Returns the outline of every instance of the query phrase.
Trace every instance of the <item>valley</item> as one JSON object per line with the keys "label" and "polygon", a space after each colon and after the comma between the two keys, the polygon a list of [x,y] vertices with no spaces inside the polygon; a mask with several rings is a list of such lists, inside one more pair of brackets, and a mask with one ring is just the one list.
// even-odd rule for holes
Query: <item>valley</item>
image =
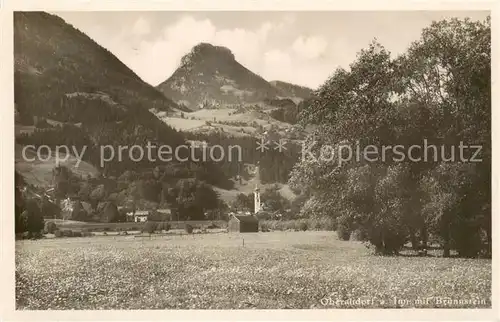
{"label": "valley", "polygon": [[[491,115],[491,23],[489,13],[470,13],[444,20],[444,13],[398,12],[297,12],[292,16],[282,12],[95,12],[55,13],[14,11],[14,117],[15,123],[14,206],[16,310],[85,309],[317,309],[356,308],[491,308],[493,239]],[[464,155],[463,144],[474,144],[479,155]],[[359,37],[364,34],[383,37],[385,44]],[[402,27],[394,37],[392,24],[397,18]],[[391,25],[380,24],[379,14],[390,21]],[[370,28],[351,28],[366,23]]]}
{"label": "valley", "polygon": [[[257,185],[264,190],[277,191],[281,199],[291,202],[296,195],[287,184],[288,176],[297,156],[298,144],[313,129],[296,124],[299,110],[312,95],[311,89],[284,82],[266,80],[244,67],[228,48],[200,43],[184,56],[177,70],[164,82],[155,87],[144,82],[107,50],[56,16],[44,13],[18,13],[15,20],[16,114],[16,172],[22,180],[21,184],[39,195],[49,190],[61,198],[75,199],[75,203],[92,204],[90,212],[97,212],[99,203],[112,202],[118,208],[138,207],[142,209],[154,209],[160,207],[179,207],[168,192],[187,180],[203,181],[225,208],[235,206],[239,195],[250,196]],[[166,145],[173,149],[184,144],[237,145],[243,148],[243,159],[238,162],[210,162],[206,163],[186,162],[149,162],[145,160],[136,161],[131,155],[124,160],[103,162],[102,145],[117,148],[132,146],[144,147],[150,142],[157,145]],[[31,162],[34,151],[29,151],[29,158],[23,157],[21,151],[24,146],[55,148],[61,146],[87,151],[77,168],[75,155],[60,163],[52,156]],[[290,150],[284,155],[272,150],[260,155],[256,144],[261,140],[277,141],[286,140]],[[207,212],[204,205],[198,205],[185,213],[195,212],[198,217]],[[64,219],[92,220],[88,210],[86,215],[69,215]],[[55,170],[66,167],[64,178],[57,177]],[[261,175],[256,179],[255,165],[261,163]],[[84,68],[91,62],[96,69]],[[83,52],[92,53],[83,57]]]}

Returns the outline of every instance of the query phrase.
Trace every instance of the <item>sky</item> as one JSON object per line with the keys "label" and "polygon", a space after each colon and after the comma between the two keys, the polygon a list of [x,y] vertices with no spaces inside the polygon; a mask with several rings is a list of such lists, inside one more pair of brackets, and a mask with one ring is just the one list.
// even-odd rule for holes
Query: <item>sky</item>
{"label": "sky", "polygon": [[454,17],[463,18],[468,17],[473,20],[484,20],[489,13],[484,11],[378,11],[366,12],[360,11],[276,12],[180,12],[166,11],[104,12],[53,12],[109,50],[145,81],[155,86],[169,78],[178,66],[183,55],[187,54],[193,46],[201,42],[224,46],[230,49],[241,64],[269,81],[280,80],[314,88],[322,85],[337,67],[347,68],[356,58],[357,53],[375,39],[394,55],[402,53],[414,41],[419,39],[422,30],[434,21]]}

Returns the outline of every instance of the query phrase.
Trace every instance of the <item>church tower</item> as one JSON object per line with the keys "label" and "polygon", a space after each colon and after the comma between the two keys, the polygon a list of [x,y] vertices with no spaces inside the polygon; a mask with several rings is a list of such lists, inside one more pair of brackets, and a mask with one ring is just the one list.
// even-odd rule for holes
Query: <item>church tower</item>
{"label": "church tower", "polygon": [[260,191],[260,172],[259,163],[257,162],[256,168],[255,173],[256,171],[255,179],[256,183],[254,191],[254,213],[256,214],[261,210]]}

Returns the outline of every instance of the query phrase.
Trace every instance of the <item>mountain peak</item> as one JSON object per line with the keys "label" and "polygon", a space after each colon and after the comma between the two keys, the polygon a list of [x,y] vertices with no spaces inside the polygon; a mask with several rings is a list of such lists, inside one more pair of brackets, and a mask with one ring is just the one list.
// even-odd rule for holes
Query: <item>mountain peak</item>
{"label": "mountain peak", "polygon": [[207,106],[217,106],[259,102],[266,98],[277,96],[278,90],[271,85],[263,78],[249,70],[238,62],[230,49],[222,46],[217,46],[207,43],[200,43],[195,46],[182,58],[180,67],[165,81],[156,87],[167,96],[182,105],[192,109],[203,108]]}
{"label": "mountain peak", "polygon": [[193,65],[195,63],[200,62],[211,61],[215,59],[219,60],[234,61],[235,57],[231,50],[225,47],[221,46],[216,46],[209,43],[202,42],[193,47],[189,53],[183,56],[181,62],[181,66],[185,67]]}

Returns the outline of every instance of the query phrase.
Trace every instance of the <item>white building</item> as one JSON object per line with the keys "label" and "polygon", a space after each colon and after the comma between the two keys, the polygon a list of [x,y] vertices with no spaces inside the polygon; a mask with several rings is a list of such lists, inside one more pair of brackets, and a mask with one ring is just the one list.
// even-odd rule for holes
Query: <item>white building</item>
{"label": "white building", "polygon": [[255,177],[256,185],[254,191],[254,214],[256,214],[261,210],[262,206],[260,199],[260,170],[259,163],[257,163],[255,171]]}
{"label": "white building", "polygon": [[136,211],[127,213],[127,217],[132,218],[132,220],[128,219],[131,221],[138,222],[146,222],[148,218],[149,212],[150,211],[142,210],[138,210]]}

